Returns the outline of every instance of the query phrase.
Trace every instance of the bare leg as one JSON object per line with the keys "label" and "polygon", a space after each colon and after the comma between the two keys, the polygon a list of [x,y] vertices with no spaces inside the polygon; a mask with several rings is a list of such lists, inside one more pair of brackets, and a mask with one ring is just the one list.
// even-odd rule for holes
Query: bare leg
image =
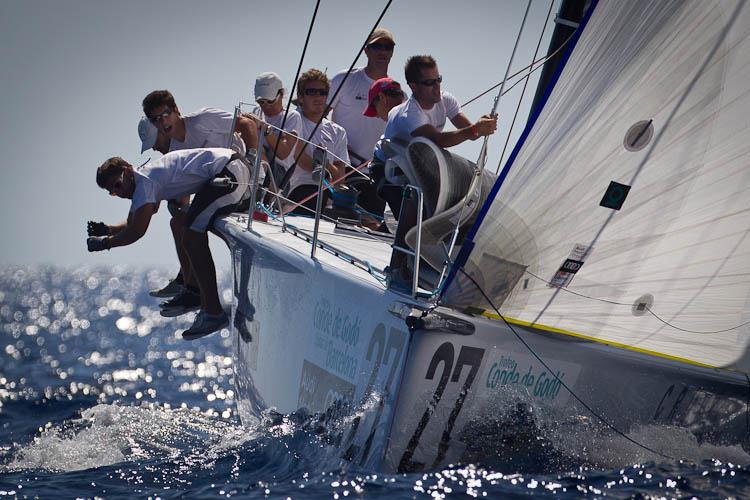
{"label": "bare leg", "polygon": [[177,216],[170,219],[170,224],[175,244],[176,251],[180,265],[184,284],[196,288],[200,287],[192,271],[191,263],[184,245],[185,222],[186,216],[183,212]]}
{"label": "bare leg", "polygon": [[184,232],[183,240],[191,265],[194,277],[197,281],[200,289],[201,303],[202,310],[211,315],[221,314],[223,311],[218,295],[215,266],[210,251],[208,244],[208,235],[205,233],[200,233],[186,228]]}

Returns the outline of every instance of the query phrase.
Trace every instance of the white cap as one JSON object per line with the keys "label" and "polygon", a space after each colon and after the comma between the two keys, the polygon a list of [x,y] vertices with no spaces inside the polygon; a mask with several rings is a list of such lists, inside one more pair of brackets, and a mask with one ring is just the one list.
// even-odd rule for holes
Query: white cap
{"label": "white cap", "polygon": [[138,126],[138,133],[142,143],[142,148],[141,153],[153,147],[156,143],[158,132],[157,128],[152,124],[146,116],[143,116],[140,120]]}
{"label": "white cap", "polygon": [[261,99],[272,100],[276,98],[278,94],[283,88],[283,84],[280,78],[276,73],[270,72],[265,72],[258,75],[255,82],[254,93],[256,100]]}

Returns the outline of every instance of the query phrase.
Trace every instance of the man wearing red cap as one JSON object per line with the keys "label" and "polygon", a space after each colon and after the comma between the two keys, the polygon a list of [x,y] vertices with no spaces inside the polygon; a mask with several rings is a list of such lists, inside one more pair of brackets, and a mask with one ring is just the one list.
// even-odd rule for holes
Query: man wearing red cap
{"label": "man wearing red cap", "polygon": [[[365,117],[375,118],[384,125],[388,119],[389,112],[395,107],[403,103],[405,99],[405,95],[399,83],[388,77],[376,80],[371,86],[368,95],[368,105],[363,114]],[[401,193],[387,190],[383,191],[381,188],[385,181],[384,162],[376,157],[371,162],[369,168],[376,194],[380,199],[387,202],[394,216],[398,219],[402,198]]]}
{"label": "man wearing red cap", "polygon": [[[353,70],[343,82],[348,70],[343,70],[334,76],[331,82],[331,97],[335,94],[338,88],[344,83],[335,100],[330,104],[333,110],[330,120],[344,128],[347,132],[348,148],[352,164],[359,165],[371,159],[374,146],[381,136],[385,127],[385,121],[367,119],[363,114],[369,103],[368,92],[375,81],[381,78],[387,77],[389,63],[392,57],[395,44],[393,35],[388,29],[378,28],[370,36],[364,51],[367,58],[367,66]],[[364,185],[360,190],[359,203],[364,209],[382,218],[385,204],[375,193],[374,186]]]}

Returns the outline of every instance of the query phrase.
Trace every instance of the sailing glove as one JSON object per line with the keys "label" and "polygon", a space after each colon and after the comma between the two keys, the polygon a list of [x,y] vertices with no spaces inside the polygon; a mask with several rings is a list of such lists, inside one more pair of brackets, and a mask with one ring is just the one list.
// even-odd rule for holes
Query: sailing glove
{"label": "sailing glove", "polygon": [[105,250],[109,250],[111,247],[110,240],[108,236],[92,236],[87,239],[87,246],[89,252],[93,252]]}
{"label": "sailing glove", "polygon": [[106,236],[110,234],[109,228],[105,223],[101,222],[91,221],[87,221],[87,230],[88,236]]}

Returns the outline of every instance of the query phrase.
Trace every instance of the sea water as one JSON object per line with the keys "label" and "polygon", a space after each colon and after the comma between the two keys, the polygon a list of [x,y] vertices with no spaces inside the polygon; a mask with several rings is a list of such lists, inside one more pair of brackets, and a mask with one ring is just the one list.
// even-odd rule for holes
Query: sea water
{"label": "sea water", "polygon": [[[320,498],[409,498],[543,496],[564,498],[643,495],[657,497],[750,497],[750,457],[738,447],[702,447],[687,438],[681,456],[689,458],[676,461],[641,460],[625,450],[574,431],[549,445],[506,449],[490,463],[457,463],[440,470],[410,474],[388,474],[345,466],[323,445],[317,432],[298,420],[286,418],[242,426],[236,413],[230,332],[226,330],[190,343],[181,339],[180,332],[191,324],[194,314],[169,319],[159,316],[158,300],[148,296],[147,290],[165,284],[170,277],[165,271],[110,268],[5,267],[0,269],[0,497],[75,498],[79,497]],[[223,301],[231,301],[229,276],[219,276]],[[652,442],[666,436],[644,430],[635,438]]]}

